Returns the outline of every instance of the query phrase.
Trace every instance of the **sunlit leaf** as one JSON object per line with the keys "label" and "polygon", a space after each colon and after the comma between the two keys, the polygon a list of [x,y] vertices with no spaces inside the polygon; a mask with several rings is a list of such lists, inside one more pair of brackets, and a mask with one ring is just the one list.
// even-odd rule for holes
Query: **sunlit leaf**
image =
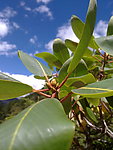
{"label": "sunlit leaf", "polygon": [[75,69],[82,57],[85,52],[85,51],[89,44],[89,42],[91,39],[94,28],[96,16],[96,0],[90,0],[89,6],[87,14],[86,21],[82,35],[82,36],[78,45],[75,52],[72,60],[70,64],[68,69],[68,73],[74,72],[72,71]]}
{"label": "sunlit leaf", "polygon": [[52,147],[52,150],[69,150],[74,134],[74,123],[68,119],[66,115],[60,102],[56,99],[45,99],[32,105],[31,106],[20,113],[12,119],[8,120],[2,124],[0,126],[0,149],[3,150],[38,150],[36,149],[43,150],[50,150]]}
{"label": "sunlit leaf", "polygon": [[112,35],[113,35],[113,15],[110,19],[110,20],[108,24],[107,32],[107,36]]}
{"label": "sunlit leaf", "polygon": [[111,35],[109,36],[97,38],[95,38],[96,43],[99,45],[102,50],[111,55],[113,55],[113,35]]}
{"label": "sunlit leaf", "polygon": [[0,100],[5,100],[18,97],[32,92],[32,87],[26,84],[24,84],[20,82],[7,80],[1,80],[0,78]]}
{"label": "sunlit leaf", "polygon": [[82,88],[72,90],[72,92],[82,96],[85,97],[93,98],[97,98],[106,97],[113,96],[113,78],[109,78],[111,79],[108,79],[101,81],[90,84],[84,87],[80,87]]}
{"label": "sunlit leaf", "polygon": [[46,76],[51,76],[52,74],[52,70],[51,70],[41,63],[36,59],[21,51],[18,52],[19,57],[28,70],[31,72],[35,75],[43,77]]}
{"label": "sunlit leaf", "polygon": [[55,55],[52,54],[47,52],[41,52],[43,53],[38,53],[34,55],[43,59],[49,64],[58,68],[59,68],[63,65],[62,64]]}
{"label": "sunlit leaf", "polygon": [[70,54],[69,56],[69,52],[66,46],[62,40],[60,39],[55,39],[53,45],[53,51],[54,55],[58,58],[61,63],[64,63],[68,58],[69,60]]}
{"label": "sunlit leaf", "polygon": [[89,84],[95,82],[96,82],[96,80],[94,76],[90,73],[87,74],[82,76],[77,77],[73,77],[69,78],[68,79],[65,84],[67,85],[65,86],[72,86],[79,87],[76,85],[78,85],[80,81],[81,83],[82,81],[83,85]]}
{"label": "sunlit leaf", "polygon": [[[85,24],[76,16],[73,16],[71,20],[71,24],[73,31],[80,41],[80,39],[81,39]],[[94,37],[93,34],[89,43],[89,47],[94,48],[92,49],[97,49],[98,47],[98,46],[94,40]]]}

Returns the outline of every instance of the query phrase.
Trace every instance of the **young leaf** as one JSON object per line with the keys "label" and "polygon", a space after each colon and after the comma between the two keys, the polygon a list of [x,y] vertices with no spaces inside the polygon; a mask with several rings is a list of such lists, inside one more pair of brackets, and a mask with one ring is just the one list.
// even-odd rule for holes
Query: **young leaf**
{"label": "young leaf", "polygon": [[55,56],[59,59],[62,64],[68,59],[69,59],[70,55],[69,56],[69,52],[67,48],[61,39],[55,39],[53,45],[53,52]]}
{"label": "young leaf", "polygon": [[52,70],[51,70],[41,63],[36,59],[21,51],[18,52],[19,57],[28,70],[31,72],[35,75],[43,77],[46,76],[51,76],[52,74]]}
{"label": "young leaf", "polygon": [[62,64],[55,55],[52,54],[47,52],[44,52],[40,53],[34,55],[43,59],[49,64],[58,68],[59,70],[61,68]]}
{"label": "young leaf", "polygon": [[72,90],[73,93],[83,96],[83,97],[96,98],[106,97],[113,96],[113,83],[112,85],[113,81],[113,78],[109,78],[111,79],[108,79],[101,81],[90,84],[84,87],[80,87],[82,88]]}
{"label": "young leaf", "polygon": [[109,36],[97,38],[95,38],[96,43],[99,45],[102,50],[111,55],[113,55],[113,35],[111,35]]}
{"label": "young leaf", "polygon": [[108,24],[107,32],[107,36],[112,35],[113,35],[113,15],[110,19],[110,20]]}
{"label": "young leaf", "polygon": [[82,36],[78,45],[75,52],[72,60],[70,64],[68,69],[68,73],[74,72],[73,71],[76,67],[81,59],[85,51],[88,46],[90,40],[94,29],[94,27],[96,16],[96,0],[90,0],[89,6],[87,14],[86,21],[83,32]]}
{"label": "young leaf", "polygon": [[26,84],[24,84],[20,82],[7,80],[0,80],[0,100],[5,100],[18,97],[32,92],[32,87]]}
{"label": "young leaf", "polygon": [[69,150],[74,134],[74,123],[68,119],[66,115],[60,102],[56,99],[45,99],[41,101],[34,104],[20,113],[16,116],[0,125],[0,149],[3,150],[38,150],[36,149],[43,150],[50,150],[52,147],[52,150]]}

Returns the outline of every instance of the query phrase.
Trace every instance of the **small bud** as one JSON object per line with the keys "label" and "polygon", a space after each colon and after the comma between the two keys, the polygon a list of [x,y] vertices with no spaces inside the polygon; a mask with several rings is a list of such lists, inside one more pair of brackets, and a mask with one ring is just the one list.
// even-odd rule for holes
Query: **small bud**
{"label": "small bud", "polygon": [[51,81],[51,85],[54,86],[56,86],[57,82],[56,79],[52,79]]}

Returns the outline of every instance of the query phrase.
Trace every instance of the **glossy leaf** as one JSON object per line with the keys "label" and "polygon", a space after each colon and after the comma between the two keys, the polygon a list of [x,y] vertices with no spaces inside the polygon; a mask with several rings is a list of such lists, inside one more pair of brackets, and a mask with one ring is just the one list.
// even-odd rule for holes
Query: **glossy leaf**
{"label": "glossy leaf", "polygon": [[106,97],[113,96],[113,78],[109,78],[111,79],[108,79],[101,81],[90,84],[84,87],[80,87],[82,88],[72,90],[73,93],[83,96],[83,97],[96,98]]}
{"label": "glossy leaf", "polygon": [[73,71],[76,67],[84,54],[87,47],[88,47],[89,43],[89,42],[91,39],[94,28],[96,16],[96,0],[90,0],[89,6],[87,14],[86,21],[82,35],[82,36],[78,45],[75,52],[72,60],[70,64],[68,69],[68,73],[74,72]]}
{"label": "glossy leaf", "polygon": [[113,15],[110,19],[109,23],[108,23],[107,36],[112,35],[113,35]]}
{"label": "glossy leaf", "polygon": [[50,150],[52,147],[52,150],[69,150],[74,134],[74,123],[68,119],[65,113],[61,104],[58,100],[54,99],[45,99],[41,101],[34,104],[20,113],[15,117],[14,118],[7,121],[0,125],[0,149],[3,150],[38,150],[36,149],[43,150]]}
{"label": "glossy leaf", "polygon": [[32,92],[32,87],[26,84],[24,84],[20,82],[5,80],[0,80],[0,100],[5,100],[18,97]]}
{"label": "glossy leaf", "polygon": [[63,41],[60,39],[55,39],[53,45],[53,51],[54,55],[58,58],[61,63],[64,63],[68,58],[69,60],[70,54],[69,56],[69,52]]}
{"label": "glossy leaf", "polygon": [[81,82],[83,83],[83,85],[89,84],[95,82],[96,82],[96,80],[94,76],[90,73],[87,74],[79,77],[74,77],[68,78],[68,79],[65,84],[67,85],[65,86],[73,86],[78,87],[78,83]]}
{"label": "glossy leaf", "polygon": [[43,59],[49,64],[58,68],[59,68],[63,65],[62,64],[55,55],[52,54],[47,52],[41,52],[43,53],[38,53],[34,55]]}
{"label": "glossy leaf", "polygon": [[41,63],[36,59],[21,51],[18,52],[19,57],[28,70],[31,72],[35,75],[43,77],[46,76],[51,76],[52,74],[52,70],[51,70]]}
{"label": "glossy leaf", "polygon": [[113,55],[113,35],[111,35],[109,36],[97,38],[95,38],[96,43],[99,45],[102,50],[111,55]]}

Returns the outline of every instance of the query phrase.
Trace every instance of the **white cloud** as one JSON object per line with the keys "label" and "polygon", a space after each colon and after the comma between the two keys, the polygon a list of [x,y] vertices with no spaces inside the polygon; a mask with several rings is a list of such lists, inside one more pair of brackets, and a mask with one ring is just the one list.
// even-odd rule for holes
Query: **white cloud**
{"label": "white cloud", "polygon": [[[73,32],[70,24],[68,23],[58,28],[56,36],[56,38],[59,38],[63,40],[68,39],[72,40],[76,42],[79,42],[79,40]],[[45,48],[48,48],[46,49],[50,50],[52,49],[53,41],[54,40],[50,40],[46,45],[45,43]]]}
{"label": "white cloud", "polygon": [[20,4],[20,6],[25,6],[25,2],[23,1],[21,1]]}
{"label": "white cloud", "polygon": [[49,41],[46,45],[45,43],[45,48],[49,50],[50,52],[52,50],[53,46],[53,41],[55,40],[53,40]]}
{"label": "white cloud", "polygon": [[52,1],[53,0],[36,0],[38,4],[39,3],[41,2],[46,4]]}
{"label": "white cloud", "polygon": [[96,37],[105,36],[107,31],[108,23],[106,21],[100,20],[97,24],[94,31],[94,36]]}
{"label": "white cloud", "polygon": [[42,5],[38,7],[33,10],[34,12],[45,13],[46,13],[49,18],[50,16],[50,19],[53,19],[53,17],[52,13],[49,8],[45,5]]}
{"label": "white cloud", "polygon": [[35,34],[32,38],[31,37],[29,41],[33,44],[36,44],[37,40],[37,36]]}
{"label": "white cloud", "polygon": [[21,28],[20,27],[16,22],[11,23],[13,24],[13,28],[14,27],[17,29]]}
{"label": "white cloud", "polygon": [[2,38],[6,36],[8,34],[9,30],[9,25],[5,22],[1,20],[0,21],[0,38]]}
{"label": "white cloud", "polygon": [[7,7],[1,11],[0,14],[0,18],[9,18],[13,17],[18,13],[14,10],[12,9],[14,8],[9,7]]}
{"label": "white cloud", "polygon": [[35,79],[33,75],[27,76],[28,75],[14,74],[4,73],[19,81],[23,83],[27,84],[31,86],[35,89],[38,90],[38,89],[42,89],[44,87],[45,81],[44,80],[36,79]]}
{"label": "white cloud", "polygon": [[24,9],[27,11],[31,11],[33,10],[29,7],[25,6]]}
{"label": "white cloud", "polygon": [[15,51],[11,51],[14,49],[16,49],[16,45],[14,44],[10,44],[6,41],[1,41],[0,44],[0,55],[4,55],[8,56],[10,55],[14,55],[18,52]]}
{"label": "white cloud", "polygon": [[57,35],[56,36],[57,38],[61,38],[62,40],[69,39],[73,40],[74,41],[79,42],[79,40],[73,32],[70,24],[68,23],[58,28]]}

